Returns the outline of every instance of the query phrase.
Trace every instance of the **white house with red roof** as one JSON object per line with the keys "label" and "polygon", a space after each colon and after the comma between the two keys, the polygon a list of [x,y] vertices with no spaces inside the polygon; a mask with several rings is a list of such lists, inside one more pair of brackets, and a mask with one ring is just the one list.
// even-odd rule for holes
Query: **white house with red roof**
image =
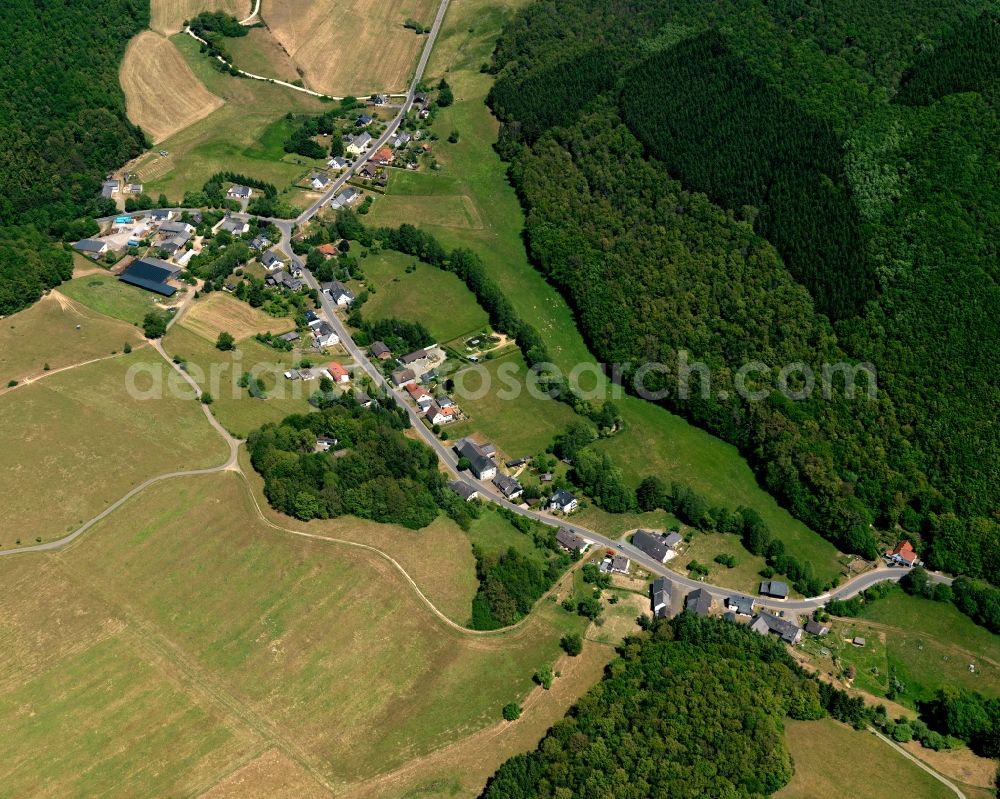
{"label": "white house with red roof", "polygon": [[436,424],[440,425],[452,422],[455,418],[456,406],[442,407],[432,401],[429,406],[426,413],[426,417],[432,425]]}
{"label": "white house with red roof", "polygon": [[335,362],[331,362],[327,367],[327,371],[335,383],[345,383],[349,382],[350,378],[348,371],[342,364]]}
{"label": "white house with red roof", "polygon": [[916,552],[908,540],[904,540],[893,549],[887,552],[885,556],[888,562],[907,567],[919,566],[921,562]]}
{"label": "white house with red roof", "polygon": [[406,389],[415,403],[419,406],[422,411],[427,411],[430,406],[434,404],[433,397],[424,387],[414,383],[406,384]]}

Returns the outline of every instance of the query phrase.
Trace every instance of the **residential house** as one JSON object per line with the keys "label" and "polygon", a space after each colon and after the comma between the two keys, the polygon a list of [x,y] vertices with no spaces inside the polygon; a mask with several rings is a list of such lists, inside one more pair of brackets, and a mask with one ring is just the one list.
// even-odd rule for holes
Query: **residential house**
{"label": "residential house", "polygon": [[283,268],[284,264],[274,251],[269,251],[262,254],[259,258],[260,264],[270,271]]}
{"label": "residential house", "polygon": [[391,376],[391,380],[396,387],[401,387],[406,386],[412,383],[416,380],[416,375],[412,369],[405,368],[394,371]]}
{"label": "residential house", "polygon": [[453,448],[460,458],[465,458],[469,461],[471,470],[476,477],[481,480],[491,480],[497,475],[497,468],[495,463],[484,448],[469,439],[464,438],[457,441]]}
{"label": "residential house", "polygon": [[411,141],[411,137],[409,133],[403,131],[398,133],[393,144],[395,148],[399,149],[407,145]]}
{"label": "residential house", "polygon": [[328,161],[328,167],[333,169],[342,170],[350,166],[350,162],[346,158],[339,156],[332,158]]}
{"label": "residential house", "polygon": [[672,598],[672,583],[665,577],[659,577],[653,581],[651,588],[651,605],[654,616],[658,618],[665,618],[669,616],[671,612]]}
{"label": "residential house", "polygon": [[433,397],[424,387],[414,383],[406,384],[406,389],[410,396],[422,411],[426,411],[433,403]]}
{"label": "residential house", "polygon": [[265,279],[265,282],[270,285],[287,289],[291,291],[300,291],[304,284],[300,279],[294,277],[283,269],[268,275]]}
{"label": "residential house", "polygon": [[352,155],[359,156],[367,151],[371,145],[373,140],[369,133],[365,132],[358,135],[349,137],[346,147],[347,152],[351,153]]}
{"label": "residential house", "polygon": [[102,185],[102,189],[101,193],[103,198],[111,198],[120,191],[120,181],[116,179],[107,179]]}
{"label": "residential house", "polygon": [[325,243],[316,248],[327,260],[339,255],[339,250],[333,243]]}
{"label": "residential house", "polygon": [[493,478],[493,483],[507,500],[513,500],[519,497],[523,494],[523,488],[517,479],[511,476],[503,474],[498,474]]}
{"label": "residential house", "polygon": [[381,166],[388,166],[394,161],[394,155],[390,147],[384,146],[372,155],[370,160],[374,163]]}
{"label": "residential house", "polygon": [[356,402],[363,408],[369,408],[376,404],[375,400],[364,391],[359,389],[355,391],[354,397]]}
{"label": "residential house", "polygon": [[312,310],[307,310],[305,313],[305,317],[307,324],[311,327],[316,324],[318,324],[322,321],[320,317]]}
{"label": "residential house", "polygon": [[341,192],[340,196],[344,204],[349,205],[353,203],[360,198],[361,194],[356,188],[348,186]]}
{"label": "residential house", "polygon": [[370,162],[366,162],[359,170],[357,174],[363,179],[374,180],[378,178],[380,169],[379,167]]}
{"label": "residential house", "polygon": [[73,249],[79,252],[95,259],[107,253],[109,249],[107,242],[97,239],[83,239],[72,245]]}
{"label": "residential house", "polygon": [[578,508],[578,502],[574,495],[564,489],[560,488],[555,491],[549,501],[549,511],[559,511],[567,515]]}
{"label": "residential house", "polygon": [[753,598],[743,595],[734,595],[727,598],[725,601],[727,608],[733,611],[738,615],[748,616],[752,616],[754,611],[754,602]]}
{"label": "residential house", "polygon": [[889,563],[910,568],[920,564],[919,558],[909,540],[905,540],[891,550],[886,553],[885,558]]}
{"label": "residential house", "polygon": [[388,360],[391,356],[391,351],[383,341],[374,341],[371,346],[371,355],[379,360]]}
{"label": "residential house", "polygon": [[461,480],[448,481],[448,487],[455,493],[466,501],[471,501],[479,498],[479,492],[474,488]]}
{"label": "residential house", "polygon": [[611,560],[609,571],[624,574],[628,573],[630,566],[630,559],[623,555],[615,555]]}
{"label": "residential house", "polygon": [[248,200],[252,197],[253,191],[250,187],[239,185],[233,185],[227,192],[227,196],[232,199],[241,200]]}
{"label": "residential house", "polygon": [[556,534],[556,541],[562,548],[572,552],[583,552],[588,548],[589,544],[580,536],[576,533],[566,528],[560,528]]}
{"label": "residential house", "polygon": [[748,626],[760,635],[775,634],[784,642],[795,645],[801,640],[803,632],[799,626],[791,621],[766,612],[760,612]]}
{"label": "residential house", "polygon": [[424,348],[404,355],[398,359],[398,362],[405,367],[411,367],[416,369],[426,365],[428,361],[428,353]]}
{"label": "residential house", "polygon": [[323,452],[327,452],[338,444],[338,439],[322,436],[317,436],[316,451]]}
{"label": "residential house", "polygon": [[193,234],[195,230],[194,226],[182,221],[172,221],[166,220],[160,224],[158,230],[161,235],[166,236],[174,236],[181,235],[189,238]]}
{"label": "residential house", "polygon": [[329,323],[324,321],[320,321],[314,326],[310,325],[312,332],[315,346],[320,347],[334,346],[340,341],[339,337]]}
{"label": "residential house", "polygon": [[349,382],[350,378],[349,372],[342,364],[335,362],[330,362],[326,369],[334,383],[345,383]]}
{"label": "residential house", "polygon": [[669,553],[669,548],[665,545],[663,536],[652,532],[639,529],[634,535],[631,544],[656,561],[662,563],[667,560]]}
{"label": "residential house", "polygon": [[189,237],[182,235],[177,235],[164,242],[159,245],[159,250],[167,255],[167,257],[172,257],[184,249]]}
{"label": "residential house", "polygon": [[247,220],[234,217],[228,215],[219,225],[219,230],[225,231],[235,236],[240,236],[248,231],[250,226]]}
{"label": "residential house", "polygon": [[250,249],[257,252],[261,252],[268,249],[272,246],[272,242],[263,234],[258,234],[250,243]]}
{"label": "residential house", "polygon": [[366,113],[361,113],[357,118],[355,122],[355,127],[361,128],[370,125],[374,119]]}
{"label": "residential house", "polygon": [[350,305],[355,301],[356,297],[342,282],[334,280],[330,282],[322,284],[321,288],[331,299],[338,307],[345,307]]}
{"label": "residential house", "polygon": [[168,222],[174,218],[175,212],[171,209],[154,209],[149,212],[148,216],[150,220],[157,223]]}
{"label": "residential house", "polygon": [[330,180],[328,176],[318,173],[314,173],[310,179],[310,186],[315,190],[323,190],[330,184]]}
{"label": "residential house", "polygon": [[828,622],[822,622],[815,620],[810,620],[805,626],[805,632],[811,635],[824,636],[830,633],[831,628]]}
{"label": "residential house", "polygon": [[685,600],[685,610],[693,613],[701,617],[705,617],[709,616],[713,605],[713,599],[710,593],[704,588],[699,588],[689,593]]}
{"label": "residential house", "polygon": [[771,580],[766,580],[761,583],[759,593],[762,595],[780,599],[786,599],[789,594],[789,588],[787,584],[781,581]]}
{"label": "residential house", "polygon": [[432,402],[428,407],[426,411],[426,417],[432,425],[440,425],[450,423],[456,418],[454,406],[445,408],[440,407],[436,402]]}

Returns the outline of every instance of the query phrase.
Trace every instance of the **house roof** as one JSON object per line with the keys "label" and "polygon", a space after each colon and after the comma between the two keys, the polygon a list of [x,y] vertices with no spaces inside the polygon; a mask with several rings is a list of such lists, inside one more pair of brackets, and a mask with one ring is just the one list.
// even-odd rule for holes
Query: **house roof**
{"label": "house roof", "polygon": [[689,593],[685,601],[685,609],[703,617],[709,615],[712,604],[712,596],[704,588],[699,588]]}
{"label": "house roof", "polygon": [[651,591],[652,609],[655,614],[660,617],[665,617],[669,612],[672,600],[672,583],[665,577],[659,577],[651,584]]}
{"label": "house roof", "polygon": [[239,185],[234,185],[229,189],[227,193],[236,196],[244,198],[251,196],[252,191],[250,187]]}
{"label": "house roof", "polygon": [[683,537],[678,531],[671,531],[664,536],[664,544],[668,547],[672,549],[683,541]]}
{"label": "house roof", "polygon": [[569,550],[581,551],[587,547],[587,544],[581,536],[566,528],[560,528],[556,534],[556,540],[560,545]]}
{"label": "house roof", "polygon": [[505,497],[510,498],[524,490],[516,478],[503,474],[498,474],[493,481],[495,486],[503,493]]}
{"label": "house roof", "polygon": [[733,595],[726,599],[726,606],[733,609],[738,613],[742,615],[752,615],[753,611],[754,601],[751,597],[743,595]]}
{"label": "house roof", "polygon": [[574,501],[575,499],[574,495],[565,489],[560,488],[554,492],[551,498],[551,502],[560,506],[564,506]]}
{"label": "house roof", "polygon": [[376,151],[372,158],[377,161],[389,161],[393,160],[393,155],[392,150],[388,147],[384,146],[377,151]]}
{"label": "house roof", "polygon": [[101,253],[107,246],[106,242],[96,239],[83,239],[72,245],[74,250],[81,252]]}
{"label": "house roof", "polygon": [[260,261],[265,267],[269,267],[277,263],[281,263],[281,262],[277,255],[273,251],[269,251],[260,256]]}
{"label": "house roof", "polygon": [[279,339],[284,341],[291,342],[299,340],[300,337],[298,331],[292,331],[278,336]]}
{"label": "house roof", "polygon": [[166,296],[172,296],[176,291],[175,287],[167,285],[167,281],[176,275],[181,271],[179,267],[157,258],[148,257],[132,263],[122,274],[119,279],[123,282]]}
{"label": "house roof", "polygon": [[420,349],[403,356],[399,359],[402,364],[408,365],[419,360],[427,359],[428,355],[425,349]]}
{"label": "house roof", "polygon": [[412,369],[400,369],[393,372],[391,378],[394,383],[398,386],[408,382],[414,380],[416,376]]}
{"label": "house roof", "polygon": [[427,390],[422,386],[411,383],[406,386],[407,391],[411,396],[415,400],[426,398],[430,398],[431,396]]}
{"label": "house roof", "polygon": [[371,348],[372,354],[377,357],[386,354],[391,354],[391,352],[385,343],[381,341],[376,341],[372,343]]}
{"label": "house roof", "polygon": [[490,469],[495,467],[495,465],[483,448],[469,439],[460,439],[453,447],[457,454],[468,459],[474,472],[481,474]]}
{"label": "house roof", "polygon": [[815,620],[810,620],[805,626],[804,628],[806,632],[812,635],[823,635],[829,632],[830,628],[829,625]]}
{"label": "house roof", "polygon": [[781,581],[772,580],[768,580],[761,583],[759,593],[778,598],[786,598],[790,592],[787,584]]}
{"label": "house roof", "polygon": [[334,378],[337,379],[348,375],[348,370],[341,364],[337,362],[332,362],[328,365],[327,369]]}
{"label": "house roof", "polygon": [[337,248],[334,244],[330,243],[326,243],[317,247],[318,251],[327,256],[336,256],[339,252]]}
{"label": "house roof", "polygon": [[646,554],[658,561],[663,562],[669,552],[663,541],[663,537],[646,530],[638,530],[633,537],[632,544]]}
{"label": "house roof", "polygon": [[180,221],[165,221],[159,225],[159,232],[162,234],[189,234],[193,227],[187,223]]}
{"label": "house roof", "polygon": [[341,297],[346,297],[351,301],[355,300],[355,296],[342,282],[334,280],[328,284],[324,284],[324,290],[326,290],[335,301]]}
{"label": "house roof", "polygon": [[750,628],[761,634],[774,633],[788,643],[795,643],[801,634],[801,628],[792,621],[778,617],[766,612],[760,612],[750,624]]}
{"label": "house roof", "polygon": [[913,563],[918,559],[918,555],[912,546],[909,540],[904,540],[893,549],[886,553],[889,557],[895,557],[908,563]]}
{"label": "house roof", "polygon": [[461,480],[448,481],[448,487],[455,493],[467,501],[470,500],[478,495],[478,491]]}

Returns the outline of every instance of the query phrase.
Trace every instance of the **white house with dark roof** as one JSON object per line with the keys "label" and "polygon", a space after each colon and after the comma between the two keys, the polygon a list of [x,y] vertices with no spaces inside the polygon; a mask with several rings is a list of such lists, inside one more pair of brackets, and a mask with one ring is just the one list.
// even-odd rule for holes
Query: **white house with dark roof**
{"label": "white house with dark roof", "polygon": [[803,630],[796,624],[789,620],[778,617],[766,612],[760,612],[748,626],[760,635],[775,634],[785,642],[794,645],[802,639]]}
{"label": "white house with dark roof", "polygon": [[652,582],[651,589],[651,608],[654,616],[658,618],[666,618],[671,614],[672,608],[672,583],[665,577],[659,577]]}
{"label": "white house with dark roof", "polygon": [[493,480],[493,484],[503,495],[507,500],[513,500],[519,497],[523,494],[523,487],[517,479],[511,476],[503,474],[497,474]]}
{"label": "white house with dark roof", "polygon": [[670,554],[670,549],[666,546],[663,536],[652,532],[639,529],[634,535],[631,544],[656,561],[661,563],[665,562]]}
{"label": "white house with dark roof", "polygon": [[107,253],[109,248],[107,242],[97,239],[84,239],[77,242],[72,245],[73,249],[81,253],[91,257],[96,258]]}
{"label": "white house with dark roof", "polygon": [[252,197],[253,191],[251,187],[240,185],[233,185],[227,192],[227,196],[232,199],[241,200],[247,200]]}
{"label": "white house with dark roof", "polygon": [[[484,450],[481,446],[470,440],[464,438],[456,442],[453,448],[460,458],[466,458],[469,462],[472,473],[480,480],[491,480],[497,476],[497,468],[495,463]],[[404,370],[412,374],[413,370]],[[395,382],[395,372],[393,378]]]}
{"label": "white house with dark roof", "polygon": [[567,514],[576,510],[578,506],[578,502],[575,496],[567,490],[560,488],[555,491],[550,499],[548,507],[550,511],[558,511]]}
{"label": "white house with dark roof", "polygon": [[572,552],[583,552],[588,548],[589,544],[580,536],[574,532],[566,528],[560,528],[556,534],[556,542],[563,548]]}

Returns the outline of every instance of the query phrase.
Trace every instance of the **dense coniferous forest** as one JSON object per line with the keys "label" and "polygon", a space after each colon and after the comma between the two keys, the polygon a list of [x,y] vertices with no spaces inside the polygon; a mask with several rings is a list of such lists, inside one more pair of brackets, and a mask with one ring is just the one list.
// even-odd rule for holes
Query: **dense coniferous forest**
{"label": "dense coniferous forest", "polygon": [[9,0],[0,5],[0,26],[8,46],[0,49],[0,120],[0,240],[0,272],[4,286],[0,291],[0,313],[10,313],[35,301],[45,289],[68,277],[68,259],[55,254],[49,242],[25,227],[55,238],[80,238],[94,231],[93,222],[83,218],[104,210],[96,199],[105,173],[138,154],[144,145],[142,132],[127,121],[117,71],[129,39],[149,24],[148,2],[129,0]]}
{"label": "dense coniferous forest", "polygon": [[489,799],[548,799],[604,797],[753,798],[769,795],[789,782],[793,766],[783,740],[783,718],[818,719],[828,714],[857,723],[864,712],[861,700],[851,700],[803,674],[777,640],[760,636],[741,625],[684,614],[669,622],[659,622],[645,635],[626,639],[601,682],[587,693],[548,733],[535,751],[509,759],[489,782],[483,796]]}
{"label": "dense coniferous forest", "polygon": [[[1000,389],[994,375],[1000,336],[1000,262],[992,233],[999,223],[997,22],[987,3],[871,2],[634,0],[627,15],[612,0],[555,0],[529,6],[514,16],[497,46],[490,103],[503,122],[499,144],[528,213],[527,236],[535,263],[568,297],[594,353],[605,362],[661,362],[676,376],[680,350],[712,367],[712,396],[678,397],[675,379],[663,381],[667,406],[740,447],[768,489],[795,514],[843,548],[869,556],[906,534],[932,566],[994,580],[1000,572]],[[754,373],[750,387],[775,386],[778,368],[795,361],[810,365],[819,383],[808,400],[792,400],[774,392],[764,401],[743,400],[734,389],[734,371],[749,361],[762,361],[771,371]],[[879,394],[870,401],[861,375],[854,401],[846,398],[838,377],[828,400],[821,389],[823,363],[874,364]],[[547,84],[545,79],[598,53],[608,73],[582,90]]]}

